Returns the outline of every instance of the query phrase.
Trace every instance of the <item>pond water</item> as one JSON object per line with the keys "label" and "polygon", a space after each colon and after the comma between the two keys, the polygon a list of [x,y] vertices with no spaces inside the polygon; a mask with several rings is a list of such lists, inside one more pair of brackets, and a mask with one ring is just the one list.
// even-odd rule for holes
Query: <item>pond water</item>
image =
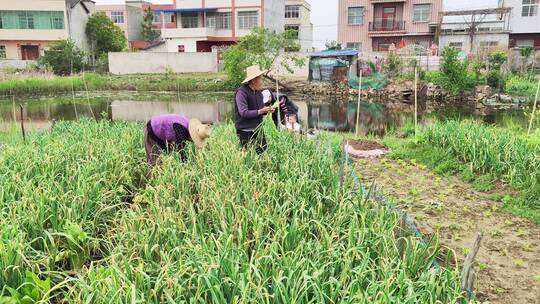
{"label": "pond water", "polygon": [[[165,92],[142,93],[126,92],[93,92],[50,98],[28,99],[0,100],[0,131],[18,127],[21,119],[21,106],[26,130],[49,126],[53,120],[73,120],[83,118],[88,118],[133,121],[146,121],[154,115],[169,113],[177,113],[190,117],[195,117],[206,123],[221,123],[233,118],[232,93],[184,93],[180,94]],[[299,120],[304,126],[335,131],[355,131],[356,122],[357,102],[348,103],[335,100],[315,99],[292,95],[291,99],[299,106]],[[413,119],[413,109],[398,111],[387,110],[382,104],[360,102],[359,129],[362,133],[370,132],[381,135],[390,128],[398,127]],[[509,123],[526,126],[526,118],[521,111],[504,111],[475,117],[487,123],[505,126]],[[444,112],[445,116],[474,117],[465,109],[454,109]],[[429,121],[435,114],[420,113],[421,122]]]}

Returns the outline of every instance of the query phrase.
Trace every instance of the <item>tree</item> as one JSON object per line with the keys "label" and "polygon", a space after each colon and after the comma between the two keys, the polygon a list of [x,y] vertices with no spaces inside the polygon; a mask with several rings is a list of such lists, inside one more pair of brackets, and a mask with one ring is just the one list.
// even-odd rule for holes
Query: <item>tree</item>
{"label": "tree", "polygon": [[145,41],[149,41],[149,42],[157,40],[160,36],[160,33],[152,27],[154,18],[154,13],[150,7],[145,10],[145,13],[143,17],[142,28],[142,35]]}
{"label": "tree", "polygon": [[225,70],[227,72],[231,85],[238,86],[245,77],[245,69],[249,66],[257,64],[262,69],[270,71],[274,68],[277,60],[279,58],[279,65],[291,73],[294,66],[301,67],[305,60],[293,53],[282,52],[284,50],[298,48],[298,41],[294,36],[294,32],[288,31],[280,33],[276,33],[268,29],[262,28],[253,28],[249,34],[240,39],[236,45],[230,47],[224,52]]}
{"label": "tree", "polygon": [[461,92],[465,90],[473,88],[475,84],[474,76],[468,73],[468,61],[461,62],[458,55],[459,51],[451,47],[445,47],[442,53],[442,62],[440,66],[440,73],[437,73],[433,82],[454,93]]}
{"label": "tree", "polygon": [[326,49],[329,50],[341,50],[342,48],[341,44],[337,43],[336,41],[332,40],[333,41],[326,42],[325,45]]}
{"label": "tree", "polygon": [[102,54],[106,54],[109,52],[117,52],[124,51],[127,46],[127,40],[122,30],[112,22],[112,20],[102,11],[91,16],[88,20],[86,27],[86,34],[89,40],[94,56],[99,58]]}
{"label": "tree", "polygon": [[39,60],[40,64],[51,67],[54,73],[58,75],[69,75],[73,72],[77,73],[83,69],[84,65],[85,56],[83,51],[75,45],[73,41],[69,40],[61,40],[52,45]]}

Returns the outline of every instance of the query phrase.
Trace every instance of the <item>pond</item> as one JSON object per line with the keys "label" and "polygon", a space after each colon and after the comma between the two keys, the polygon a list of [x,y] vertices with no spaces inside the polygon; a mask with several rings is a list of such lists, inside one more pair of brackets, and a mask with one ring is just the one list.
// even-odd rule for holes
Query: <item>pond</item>
{"label": "pond", "polygon": [[[30,99],[0,100],[0,131],[18,128],[21,117],[21,106],[26,130],[49,126],[53,120],[73,120],[86,118],[133,121],[146,121],[156,114],[177,113],[190,117],[195,117],[206,123],[221,123],[233,119],[232,93],[184,93],[180,94],[165,92],[142,93],[126,92],[100,92],[86,93],[82,92],[75,95]],[[356,122],[357,102],[348,103],[337,100],[317,99],[291,95],[291,99],[299,106],[299,120],[305,127],[312,128],[336,131],[355,131]],[[398,127],[413,119],[413,108],[400,111],[386,109],[383,104],[360,102],[359,129],[362,133],[370,132],[381,135],[390,128]],[[510,123],[526,126],[526,118],[521,111],[494,112],[483,116],[475,116],[466,109],[448,109],[443,113],[420,113],[421,122],[429,121],[430,117],[443,115],[453,117],[474,117],[487,123],[505,126]]]}

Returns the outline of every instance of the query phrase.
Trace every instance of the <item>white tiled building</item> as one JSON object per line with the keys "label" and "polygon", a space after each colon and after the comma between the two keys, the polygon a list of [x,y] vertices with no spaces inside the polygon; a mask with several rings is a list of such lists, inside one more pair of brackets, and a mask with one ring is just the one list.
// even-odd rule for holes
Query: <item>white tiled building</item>
{"label": "white tiled building", "polygon": [[311,22],[310,13],[311,15],[311,5],[305,0],[286,0],[285,7],[285,30],[294,30],[298,31],[298,37],[300,44],[300,51],[305,52],[311,52],[313,49],[313,25]]}
{"label": "white tiled building", "polygon": [[284,29],[285,0],[176,0],[173,9],[154,10],[158,12],[171,13],[175,15],[176,27],[172,28],[161,28],[162,36],[166,43],[162,46],[163,51],[174,52],[209,52],[213,46],[225,46],[233,44],[241,37],[249,33],[250,29],[259,26],[280,32]]}

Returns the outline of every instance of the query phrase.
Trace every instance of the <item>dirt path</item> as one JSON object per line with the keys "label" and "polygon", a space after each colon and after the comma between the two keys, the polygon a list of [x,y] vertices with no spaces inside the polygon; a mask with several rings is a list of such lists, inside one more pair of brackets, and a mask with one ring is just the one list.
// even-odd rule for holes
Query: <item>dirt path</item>
{"label": "dirt path", "polygon": [[395,200],[399,206],[409,211],[424,234],[438,234],[441,244],[455,250],[461,264],[464,260],[467,249],[471,247],[478,231],[483,231],[484,237],[477,258],[477,280],[475,290],[480,301],[488,303],[527,303],[540,304],[540,283],[534,278],[540,275],[540,227],[528,220],[499,211],[500,203],[490,201],[488,194],[478,192],[455,177],[448,178],[440,177],[421,166],[411,162],[397,161],[383,158],[372,160],[360,160],[356,164],[361,179],[366,183],[374,181],[383,187],[384,192]]}

